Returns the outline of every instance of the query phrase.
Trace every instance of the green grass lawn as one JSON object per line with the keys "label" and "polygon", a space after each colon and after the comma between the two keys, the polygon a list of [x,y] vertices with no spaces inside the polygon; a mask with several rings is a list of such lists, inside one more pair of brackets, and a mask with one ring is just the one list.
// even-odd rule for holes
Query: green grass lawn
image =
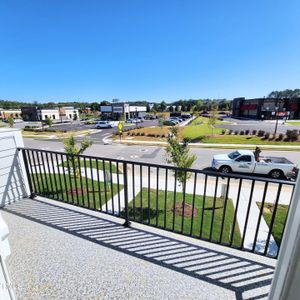
{"label": "green grass lawn", "polygon": [[293,125],[300,126],[300,121],[286,121],[286,124],[291,125]]}
{"label": "green grass lawn", "polygon": [[220,128],[214,128],[212,131],[212,127],[210,125],[206,124],[201,124],[203,125],[193,125],[185,126],[183,130],[183,137],[188,138],[193,142],[201,141],[206,137],[204,136],[215,134],[220,134],[222,133],[222,129]]}
{"label": "green grass lawn", "polygon": [[[106,183],[106,193],[105,190],[104,182],[99,182],[100,188],[100,193],[99,190],[98,181],[93,181],[82,176],[82,190],[81,185],[80,178],[76,178],[72,175],[66,174],[66,177],[64,178],[63,174],[47,174],[43,173],[41,174],[33,174],[33,178],[36,183],[36,189],[38,194],[45,197],[50,198],[61,200],[68,203],[72,203],[72,193],[73,195],[73,202],[81,206],[86,207],[100,209],[100,201],[102,205],[106,203],[106,201],[110,200],[112,196],[118,194],[118,189],[117,184],[113,184],[112,193],[110,184]],[[120,191],[123,187],[120,183]],[[93,192],[93,185],[94,189],[95,192]]]}
{"label": "green grass lawn", "polygon": [[[277,210],[274,221],[272,230],[272,234],[278,246],[279,244],[280,246],[283,233],[285,221],[287,216],[288,210],[288,205],[286,205],[278,204],[277,209]],[[274,204],[270,203],[265,203],[264,206],[263,212],[263,216],[268,226],[270,226],[271,221],[274,210]],[[261,202],[257,202],[258,207],[261,208]]]}
{"label": "green grass lawn", "polygon": [[[86,159],[86,167],[88,168],[92,168],[96,169],[97,167],[97,161],[93,159],[91,159],[91,163],[89,159]],[[117,173],[117,168],[116,164],[112,163],[111,162],[112,173]],[[103,170],[104,169],[102,160],[98,160],[98,168],[99,170]],[[104,163],[106,172],[107,171],[110,171],[110,163],[106,161]],[[81,157],[80,161],[80,165],[83,169],[85,166],[84,161]],[[68,166],[68,163],[69,162],[65,161],[59,165],[65,167],[67,168]],[[69,163],[70,169],[72,166],[72,164],[70,160]],[[121,174],[122,173],[119,169],[119,173]],[[78,161],[77,164],[78,166]]]}
{"label": "green grass lawn", "polygon": [[227,144],[248,144],[273,145],[299,145],[300,147],[300,142],[294,142],[276,141],[272,141],[261,139],[262,138],[256,136],[236,135],[219,135],[218,136],[214,136],[214,137],[210,136],[202,138],[201,141],[202,143],[206,143]]}
{"label": "green grass lawn", "polygon": [[[167,192],[166,205],[166,210],[165,208],[165,195],[164,191],[158,191],[158,199],[157,197],[156,190],[150,189],[150,209],[148,209],[148,189],[144,188],[142,191],[142,208],[141,210],[140,199],[141,193],[138,194],[134,200],[135,202],[135,216],[137,221],[141,221],[146,224],[150,213],[150,224],[156,225],[156,216],[158,219],[158,226],[173,230],[173,215],[174,192]],[[212,230],[212,241],[219,241],[221,230],[221,226],[224,209],[223,207],[224,201],[218,198],[215,203],[213,229]],[[205,206],[203,220],[203,226],[202,237],[208,239],[210,236],[210,228],[212,220],[213,204],[213,197],[206,197],[205,202]],[[229,238],[232,226],[234,213],[234,209],[232,201],[229,199],[227,203],[222,241],[222,243],[229,243],[230,239]],[[192,235],[199,237],[201,224],[202,214],[203,197],[198,195],[195,198],[195,212],[192,230]],[[185,216],[184,218],[183,233],[190,234],[191,230],[191,216]],[[240,232],[237,224],[234,229],[233,241],[233,245],[240,246],[241,240]],[[180,232],[181,232],[182,216],[182,214],[175,214],[175,223],[174,230]],[[132,221],[134,216],[133,200],[129,204],[129,214]],[[190,194],[186,194],[185,202],[192,205],[193,196]],[[178,204],[182,203],[182,193],[176,193],[176,203]],[[158,214],[156,214],[156,198],[158,201]],[[165,220],[164,213],[166,211],[166,218]]]}

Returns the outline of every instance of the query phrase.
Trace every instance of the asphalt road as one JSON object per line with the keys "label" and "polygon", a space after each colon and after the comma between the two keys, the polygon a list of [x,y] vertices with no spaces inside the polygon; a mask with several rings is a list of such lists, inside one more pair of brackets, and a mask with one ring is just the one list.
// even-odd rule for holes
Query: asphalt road
{"label": "asphalt road", "polygon": [[[251,130],[249,131],[256,130],[264,130],[265,132],[274,133],[276,124],[275,125],[275,121],[266,121],[248,120],[228,119],[230,118],[224,120],[232,122],[235,124],[230,124],[216,125],[216,127],[227,129],[235,131],[236,130]],[[282,121],[278,121],[277,133],[286,133],[287,130],[293,130],[295,129],[300,131],[300,126],[290,125],[286,124],[282,124]]]}
{"label": "asphalt road", "polygon": [[[156,146],[128,145],[120,144],[116,143],[107,145],[103,145],[102,143],[94,143],[91,147],[86,150],[84,154],[100,157],[120,159],[158,164],[166,164],[166,157],[164,147]],[[229,149],[193,148],[190,151],[196,155],[197,159],[193,167],[201,169],[211,166],[210,165],[213,155],[223,153],[229,153],[233,151]],[[57,140],[39,140],[24,138],[25,147],[64,152],[63,144]],[[300,160],[300,151],[263,151],[262,155],[283,156],[295,163],[299,164]]]}

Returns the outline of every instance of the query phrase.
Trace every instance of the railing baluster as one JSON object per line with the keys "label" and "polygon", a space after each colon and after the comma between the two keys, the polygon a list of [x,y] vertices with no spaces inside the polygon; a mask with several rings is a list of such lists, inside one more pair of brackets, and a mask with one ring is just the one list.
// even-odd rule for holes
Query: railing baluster
{"label": "railing baluster", "polygon": [[99,203],[100,207],[100,211],[102,211],[102,202],[101,187],[100,181],[99,170],[99,163],[98,159],[96,159],[96,163],[97,175],[97,179],[98,191]]}
{"label": "railing baluster", "polygon": [[184,229],[185,210],[186,191],[187,172],[185,170],[184,173],[185,171],[184,175],[185,174],[184,178],[185,178],[183,183],[181,184],[183,184],[183,188],[182,193],[183,194],[182,209],[181,214],[182,212],[181,227],[181,233],[183,233]]}
{"label": "railing baluster", "polygon": [[228,199],[229,188],[230,184],[230,177],[228,177],[227,180],[227,184],[226,193],[224,201],[223,212],[221,226],[219,242],[220,244],[222,243],[223,235],[224,226],[225,220],[226,211]]}
{"label": "railing baluster", "polygon": [[[268,250],[269,245],[271,236],[274,223],[277,211],[278,205],[279,200],[281,191],[282,189],[282,184],[280,183],[278,187],[275,203],[275,204],[272,215],[271,220],[269,227],[269,231],[268,234],[265,248],[264,253],[264,255],[266,255]],[[283,235],[283,232],[282,233]]]}
{"label": "railing baluster", "polygon": [[[72,181],[72,173],[69,161],[70,160],[70,156],[67,156],[67,163],[68,173],[69,181],[70,189],[71,199],[71,203],[74,204],[74,191]],[[73,175],[74,177],[74,174]],[[59,177],[60,179],[60,176]],[[67,191],[68,193],[68,190]]]}
{"label": "railing baluster", "polygon": [[88,208],[90,208],[90,198],[89,191],[90,193],[89,186],[89,179],[87,174],[87,170],[86,159],[84,156],[83,161],[84,159],[84,164],[85,180],[86,188],[87,200]]}
{"label": "railing baluster", "polygon": [[[118,199],[118,212],[119,210],[118,216],[120,216],[121,212],[120,194],[120,185],[119,170],[119,162],[116,163],[117,173],[117,183]],[[135,215],[134,216],[135,218]]]}
{"label": "railing baluster", "polygon": [[[30,198],[34,198],[34,191],[32,177],[30,174],[29,167],[29,163],[27,156],[26,151],[25,149],[21,149],[21,151],[24,163],[26,173],[28,181],[29,186],[29,190],[30,194],[29,196]],[[20,150],[19,148],[18,150]]]}
{"label": "railing baluster", "polygon": [[72,165],[74,176],[74,181],[76,197],[76,204],[79,205],[79,199],[78,188],[78,184],[77,182],[79,174],[77,172],[76,159],[77,161],[78,157],[73,155],[72,158]]}
{"label": "railing baluster", "polygon": [[48,197],[50,193],[49,188],[48,178],[45,166],[44,158],[44,154],[41,150],[40,155],[42,166],[43,176],[45,180],[45,185],[47,189],[47,191]]}
{"label": "railing baluster", "polygon": [[[51,160],[52,169],[54,181],[55,187],[55,196],[57,200],[63,200],[63,198],[61,199],[59,199],[59,190],[58,188],[56,175],[54,162],[53,158],[53,154],[55,153],[51,152],[50,154]],[[54,192],[53,195],[54,197]]]}
{"label": "railing baluster", "polygon": [[172,230],[173,232],[175,229],[175,217],[176,201],[177,185],[177,170],[175,170],[174,179],[174,190],[173,205],[173,215]]}
{"label": "railing baluster", "polygon": [[[282,238],[285,232],[285,229],[287,220],[289,213],[291,205],[291,201],[292,201],[295,189],[295,185],[294,184],[292,191],[290,201],[288,206],[287,207],[287,211],[285,219],[283,228],[282,233]],[[281,245],[281,241],[280,244],[278,246],[278,250],[275,257],[273,257],[277,259],[279,252],[280,247]]]}
{"label": "railing baluster", "polygon": [[114,194],[113,187],[112,172],[112,164],[110,159],[109,163],[110,181],[110,186],[111,194],[112,210],[112,214],[114,214]]}
{"label": "railing baluster", "polygon": [[156,226],[158,226],[158,215],[159,203],[158,205],[159,199],[158,201],[159,195],[159,168],[156,168],[156,205],[155,203],[156,207]]}
{"label": "railing baluster", "polygon": [[102,160],[103,176],[104,189],[105,203],[106,213],[108,213],[108,201],[107,188],[106,175],[105,162],[106,161]]}
{"label": "railing baluster", "polygon": [[142,175],[142,165],[140,165],[140,222],[143,223],[143,190]]}
{"label": "railing baluster", "polygon": [[240,247],[242,250],[244,247],[244,242],[246,234],[246,229],[248,224],[249,214],[251,206],[251,205],[253,194],[255,182],[255,180],[252,180],[251,189],[249,199],[247,210],[245,224],[244,223],[243,235]]}
{"label": "railing baluster", "polygon": [[46,158],[48,173],[49,180],[51,188],[52,198],[54,198],[53,195],[54,192],[53,187],[52,177],[51,175],[49,161],[48,157],[48,153],[46,152],[45,154]]}
{"label": "railing baluster", "polygon": [[45,197],[46,193],[45,192],[45,188],[43,176],[41,165],[40,158],[39,159],[40,151],[37,151],[36,154],[38,165],[40,177],[42,185],[43,193],[42,193]]}
{"label": "railing baluster", "polygon": [[233,242],[234,234],[237,218],[237,214],[239,206],[240,196],[242,183],[242,179],[240,179],[239,182],[237,197],[236,207],[235,208],[233,221],[232,230],[230,236],[230,247],[232,246]]}
{"label": "railing baluster", "polygon": [[127,168],[127,163],[125,163],[123,164],[124,176],[124,193],[125,211],[125,223],[123,224],[125,227],[129,227],[130,226],[129,215],[128,198],[128,180],[127,175],[128,177]]}
{"label": "railing baluster", "polygon": [[79,173],[80,185],[81,193],[82,201],[82,205],[83,207],[87,206],[85,204],[85,193],[86,189],[84,189],[82,176],[81,169],[81,160],[80,156],[76,156],[78,157],[78,167]]}
{"label": "railing baluster", "polygon": [[166,228],[167,214],[167,203],[168,187],[168,169],[166,169],[165,176],[165,185],[164,202],[164,228]]}
{"label": "railing baluster", "polygon": [[36,186],[37,184],[36,188],[36,192],[39,194],[41,194],[40,180],[39,179],[38,175],[37,164],[35,158],[35,150],[34,150],[30,152],[32,153],[31,154],[33,162],[33,163],[35,174]]}
{"label": "railing baluster", "polygon": [[215,207],[217,195],[218,186],[219,176],[216,177],[215,188],[214,197],[213,201],[212,214],[210,230],[210,233],[209,240],[212,240],[213,229],[214,221],[215,211]]}
{"label": "railing baluster", "polygon": [[[58,175],[60,186],[61,193],[62,195],[62,199],[60,200],[64,200],[63,190],[61,177],[59,167],[60,169],[58,161],[58,157],[57,153],[55,153],[56,167],[57,167]],[[55,177],[56,179],[56,176]]]}
{"label": "railing baluster", "polygon": [[92,186],[93,200],[93,209],[96,209],[96,204],[95,193],[94,180],[93,171],[93,167],[91,158],[89,158],[90,168],[91,178],[92,182]]}
{"label": "railing baluster", "polygon": [[150,205],[151,207],[150,202],[150,166],[148,166],[148,224],[150,224]]}
{"label": "railing baluster", "polygon": [[38,191],[37,184],[37,179],[35,175],[34,175],[35,173],[33,169],[34,161],[33,163],[32,151],[30,150],[25,150],[27,154],[29,169],[30,169],[31,177],[32,179],[34,192],[33,193],[32,198],[34,198]]}
{"label": "railing baluster", "polygon": [[[62,167],[62,173],[64,174],[62,174],[64,185],[64,189],[63,189],[62,184],[62,182],[60,182],[62,198],[61,200],[64,200],[64,194],[63,190],[64,190],[66,191],[66,201],[69,202],[69,196],[67,190],[67,181],[65,171],[65,164],[64,159],[62,154],[60,154],[61,163]],[[58,166],[59,177],[61,177],[60,174],[59,168]],[[56,153],[56,161],[58,161],[58,158]],[[55,178],[54,182],[56,180]],[[51,155],[52,157],[52,154]]]}
{"label": "railing baluster", "polygon": [[251,251],[254,252],[255,250],[256,245],[257,241],[258,234],[261,221],[262,215],[263,210],[266,196],[268,188],[268,181],[267,183],[266,181],[264,190],[263,195],[263,197],[260,210],[258,221],[256,228],[255,237],[254,236],[253,246]]}
{"label": "railing baluster", "polygon": [[135,165],[136,164],[132,163],[132,184],[133,198],[132,203],[133,201],[133,218],[135,221],[135,212],[136,208],[135,197]]}
{"label": "railing baluster", "polygon": [[192,205],[192,209],[191,222],[190,231],[190,235],[192,235],[193,231],[194,215],[195,202],[196,188],[197,178],[197,174],[195,171],[194,176],[194,184],[193,188]]}
{"label": "railing baluster", "polygon": [[205,175],[204,190],[202,201],[202,210],[201,214],[200,229],[200,238],[202,238],[203,227],[204,221],[205,204],[206,197],[207,185],[207,181],[208,177],[206,173]]}

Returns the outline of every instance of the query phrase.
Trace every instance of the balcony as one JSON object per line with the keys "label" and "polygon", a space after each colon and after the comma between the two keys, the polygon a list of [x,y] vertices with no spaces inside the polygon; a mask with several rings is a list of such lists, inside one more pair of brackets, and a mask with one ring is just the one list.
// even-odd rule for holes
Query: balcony
{"label": "balcony", "polygon": [[[17,297],[30,299],[59,298],[65,299],[76,298],[156,298],[246,299],[267,299],[295,185],[293,182],[272,180],[265,178],[223,174],[193,169],[180,169],[168,166],[149,164],[81,155],[69,157],[66,153],[20,148],[14,152],[12,177],[23,177],[21,181],[16,178],[10,181],[11,187],[6,197],[6,206],[1,210],[10,230],[9,238],[12,251],[7,263]],[[31,198],[24,199],[14,192],[17,186],[24,186],[28,188]]]}

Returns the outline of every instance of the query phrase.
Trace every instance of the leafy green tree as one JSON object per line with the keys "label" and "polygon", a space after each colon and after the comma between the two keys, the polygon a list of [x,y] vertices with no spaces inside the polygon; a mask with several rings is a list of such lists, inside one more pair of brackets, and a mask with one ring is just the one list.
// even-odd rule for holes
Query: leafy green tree
{"label": "leafy green tree", "polygon": [[168,109],[170,111],[168,112],[173,112],[174,110],[174,108],[171,104]]}
{"label": "leafy green tree", "polygon": [[180,168],[177,172],[177,176],[176,177],[179,183],[182,185],[183,193],[185,193],[185,182],[191,177],[191,173],[185,171],[181,169],[186,169],[191,168],[196,159],[196,155],[192,155],[188,152],[190,151],[189,144],[189,140],[185,138],[181,144],[178,133],[178,127],[171,127],[170,130],[169,136],[167,140],[168,144],[166,148],[167,158],[167,162],[172,164],[177,167]]}
{"label": "leafy green tree", "polygon": [[80,142],[80,146],[79,147],[76,145],[76,141],[74,136],[72,135],[67,138],[63,139],[64,148],[66,153],[67,153],[67,157],[70,161],[69,165],[70,165],[69,171],[71,174],[71,171],[76,178],[80,175],[80,170],[78,164],[78,155],[82,154],[84,151],[92,145],[92,141],[86,138]]}
{"label": "leafy green tree", "polygon": [[163,112],[164,111],[166,110],[167,106],[166,102],[164,101],[162,101],[159,106],[159,110]]}
{"label": "leafy green tree", "polygon": [[217,112],[216,110],[212,110],[214,111],[211,111],[211,116],[209,117],[208,124],[211,126],[212,130],[212,135],[214,135],[214,127],[217,122],[218,118],[217,116]]}
{"label": "leafy green tree", "polygon": [[11,115],[8,119],[8,123],[10,128],[13,128],[14,124],[14,119]]}
{"label": "leafy green tree", "polygon": [[91,111],[96,112],[94,111],[99,111],[99,103],[95,102],[93,102],[93,104],[92,102],[90,106],[91,110]]}
{"label": "leafy green tree", "polygon": [[45,124],[49,126],[50,127],[52,127],[53,123],[53,120],[51,118],[47,117],[45,120]]}

